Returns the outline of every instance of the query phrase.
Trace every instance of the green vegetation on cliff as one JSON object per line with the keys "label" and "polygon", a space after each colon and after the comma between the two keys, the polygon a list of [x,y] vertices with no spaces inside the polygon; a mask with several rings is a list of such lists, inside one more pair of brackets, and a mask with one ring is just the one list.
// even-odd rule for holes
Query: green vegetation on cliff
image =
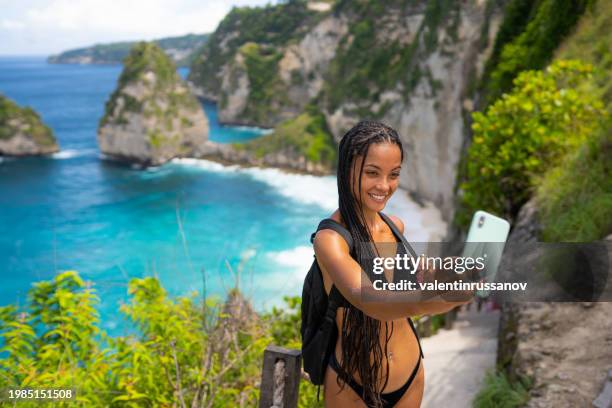
{"label": "green vegetation on cliff", "polygon": [[511,0],[507,6],[503,21],[495,41],[492,55],[487,63],[481,84],[481,89],[484,94],[486,104],[491,103],[503,93],[511,90],[514,78],[518,76],[521,71],[533,69],[543,69],[551,60],[555,51],[564,38],[570,34],[582,15],[593,0],[579,0],[575,1],[559,0],[543,0],[539,1],[521,0]]}
{"label": "green vegetation on cliff", "polygon": [[383,104],[377,112],[370,112],[369,106],[377,100],[383,91],[395,88],[400,83],[404,94],[407,99],[422,77],[428,78],[432,89],[439,87],[428,70],[419,63],[437,48],[443,49],[443,44],[439,44],[440,29],[444,27],[449,41],[458,37],[456,32],[460,16],[460,3],[452,0],[435,0],[427,2],[422,21],[410,43],[402,43],[402,37],[391,40],[380,40],[388,34],[389,26],[380,23],[381,18],[388,17],[390,10],[399,15],[407,14],[407,9],[411,7],[410,3],[400,0],[387,0],[383,1],[369,0],[353,1],[343,0],[337,2],[334,8],[335,12],[348,14],[356,22],[349,25],[349,34],[341,41],[335,57],[332,61],[324,90],[324,96],[327,108],[332,111],[349,100],[363,106],[357,113],[362,116],[381,117],[389,106]]}
{"label": "green vegetation on cliff", "polygon": [[[176,70],[176,66],[160,47],[152,43],[141,42],[134,46],[124,61],[124,68],[119,78],[117,88],[106,103],[104,116],[100,119],[100,127],[108,123],[126,124],[125,112],[143,113],[146,117],[153,115],[168,125],[177,117],[181,108],[195,109],[199,106],[197,101],[184,87],[180,90],[176,87],[183,83]],[[142,85],[141,96],[126,92],[126,87],[131,85]],[[162,107],[159,103],[160,99],[167,102]],[[116,110],[118,102],[122,104],[118,113]]]}
{"label": "green vegetation on cliff", "polygon": [[513,92],[502,96],[483,113],[477,111],[473,115],[473,139],[467,157],[467,179],[461,186],[463,193],[462,206],[456,217],[461,225],[467,225],[470,216],[476,209],[485,209],[511,219],[516,216],[520,208],[534,192],[534,187],[540,183],[542,174],[561,162],[567,153],[575,150],[602,128],[602,118],[605,114],[603,104],[584,84],[591,76],[592,67],[576,61],[561,60],[554,63],[544,71],[525,71],[515,79]]}
{"label": "green vegetation on cliff", "polygon": [[331,172],[335,168],[337,147],[327,126],[324,115],[313,105],[308,105],[303,113],[278,125],[271,134],[263,136],[248,142],[233,144],[237,149],[250,151],[258,158],[277,153],[292,156],[298,155],[306,158],[309,162],[320,165]]}
{"label": "green vegetation on cliff", "polygon": [[612,121],[609,121],[606,127],[590,138],[577,150],[569,153],[562,163],[551,169],[538,187],[535,195],[539,211],[539,218],[543,226],[542,239],[549,242],[561,242],[566,241],[587,242],[603,238],[612,232],[612,133]]}
{"label": "green vegetation on cliff", "polygon": [[[230,61],[244,44],[251,42],[267,48],[277,48],[302,38],[314,24],[322,18],[323,14],[307,9],[307,0],[290,0],[283,3],[261,7],[233,7],[221,22],[206,44],[194,59],[190,70],[189,79],[209,92],[218,95],[220,91],[220,84],[217,76],[219,69]],[[254,92],[265,92],[260,89]],[[269,56],[273,51],[267,51]],[[249,74],[249,78],[256,75]]]}
{"label": "green vegetation on cliff", "polygon": [[[47,59],[51,63],[82,63],[105,64],[119,64],[129,53],[131,49],[138,42],[131,41],[105,44],[97,44],[89,47],[85,47],[66,51],[60,54],[51,56]],[[167,52],[172,52],[171,55],[177,65],[188,65],[191,61],[193,53],[204,45],[208,38],[209,34],[190,34],[182,36],[162,38],[152,41]]]}
{"label": "green vegetation on cliff", "polygon": [[612,232],[612,80],[612,53],[609,48],[612,41],[612,3],[608,1],[598,1],[583,17],[575,32],[560,48],[557,53],[557,58],[578,58],[593,65],[594,70],[589,91],[603,99],[608,117],[601,130],[595,133],[579,148],[569,154],[562,164],[551,170],[543,180],[536,193],[536,197],[543,226],[543,239],[550,241],[589,241],[603,238]]}
{"label": "green vegetation on cliff", "polygon": [[[270,113],[275,111],[274,105],[278,106],[278,103],[288,103],[284,86],[278,74],[278,63],[282,56],[274,47],[266,47],[253,42],[249,42],[240,47],[239,52],[243,55],[249,81],[250,90],[247,101],[247,105],[243,115],[258,123],[267,123],[267,117]],[[224,107],[224,98],[221,101],[221,107]]]}
{"label": "green vegetation on cliff", "polygon": [[599,0],[591,7],[581,20],[574,33],[561,46],[557,52],[556,58],[569,59],[577,59],[591,64],[595,69],[592,77],[594,85],[592,91],[599,95],[606,103],[608,112],[612,112],[612,68],[612,53],[611,49],[612,39],[612,1]]}
{"label": "green vegetation on cliff", "polygon": [[31,107],[21,107],[0,93],[0,140],[7,140],[18,134],[22,134],[32,139],[38,145],[44,147],[52,147],[56,145],[56,141],[51,129],[43,123],[39,115]]}

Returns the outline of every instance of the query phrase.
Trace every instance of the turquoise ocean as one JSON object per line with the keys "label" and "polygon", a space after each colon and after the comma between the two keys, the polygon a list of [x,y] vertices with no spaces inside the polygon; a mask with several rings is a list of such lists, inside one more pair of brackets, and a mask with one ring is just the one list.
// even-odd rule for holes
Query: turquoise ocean
{"label": "turquoise ocean", "polygon": [[[0,304],[25,304],[32,282],[51,279],[60,271],[75,270],[84,278],[93,282],[100,300],[101,326],[111,334],[122,334],[126,328],[119,311],[120,304],[127,301],[127,282],[134,277],[157,276],[170,295],[186,295],[196,291],[202,296],[205,276],[207,295],[224,296],[226,289],[233,286],[240,268],[240,287],[259,311],[281,304],[283,295],[299,295],[303,277],[313,259],[309,238],[320,219],[330,214],[337,205],[335,178],[289,174],[273,169],[244,169],[201,160],[183,159],[155,168],[140,170],[103,159],[97,147],[96,130],[106,100],[114,89],[121,70],[120,66],[74,65],[48,65],[43,57],[1,57],[0,62],[0,92],[22,105],[32,106],[53,130],[62,151],[51,156],[14,159],[0,156]],[[203,103],[210,125],[209,138],[214,141],[229,142],[256,138],[266,131],[260,129],[219,125],[215,104]],[[188,70],[180,68],[179,73],[185,78]]]}

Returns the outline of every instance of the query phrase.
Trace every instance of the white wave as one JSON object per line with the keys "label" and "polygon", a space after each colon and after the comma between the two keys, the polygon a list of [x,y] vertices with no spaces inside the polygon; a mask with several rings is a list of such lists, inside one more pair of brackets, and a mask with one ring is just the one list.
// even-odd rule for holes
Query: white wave
{"label": "white wave", "polygon": [[256,284],[258,290],[266,290],[281,294],[293,293],[297,294],[301,288],[305,277],[313,261],[313,250],[311,246],[300,246],[298,247],[281,251],[266,253],[266,257],[272,264],[278,266],[272,271],[257,279]]}
{"label": "white wave", "polygon": [[217,162],[212,161],[203,159],[187,158],[176,158],[171,160],[171,163],[184,166],[187,166],[200,169],[207,171],[221,173],[233,173],[240,168],[238,165],[224,165]]}
{"label": "white wave", "polygon": [[[172,162],[184,165],[193,166],[207,171],[245,174],[274,188],[278,194],[305,204],[314,204],[330,212],[336,209],[338,202],[336,176],[318,176],[290,173],[274,168],[261,168],[255,167],[245,168],[235,165],[227,166],[211,161],[199,159],[176,159]],[[402,189],[398,189],[386,205],[384,212],[399,217],[405,225],[405,235],[410,242],[441,242],[446,235],[447,225],[443,219],[441,213],[433,203],[427,202],[422,206],[412,200],[406,191]]]}
{"label": "white wave", "polygon": [[273,132],[273,129],[269,129],[257,127],[247,126],[228,126],[236,130],[254,132],[260,134],[268,134]]}
{"label": "white wave", "polygon": [[263,182],[275,188],[278,193],[288,198],[307,204],[312,204],[317,205],[328,211],[333,211],[337,206],[338,201],[337,194],[337,184],[335,176],[318,176],[290,173],[285,172],[281,170],[272,168],[250,168],[245,170],[255,179]]}
{"label": "white wave", "polygon": [[312,263],[314,252],[312,246],[301,246],[288,250],[267,253],[268,258],[281,266],[290,267],[300,267],[302,268]]}
{"label": "white wave", "polygon": [[61,159],[59,160],[67,159],[71,159],[71,158],[84,156],[90,154],[91,154],[96,150],[88,149],[83,150],[71,149],[65,149],[67,150],[62,150],[56,153],[52,154],[53,159]]}
{"label": "white wave", "polygon": [[246,168],[235,165],[226,166],[212,161],[201,159],[181,158],[183,159],[173,159],[172,163],[180,165],[192,166],[203,170],[221,173],[228,173],[243,174],[251,177],[256,180],[266,183],[275,189],[277,193],[304,204],[314,204],[319,206],[328,211],[333,211],[337,206],[337,195],[336,178],[333,176],[317,176],[301,174],[289,173],[279,169],[251,167]]}

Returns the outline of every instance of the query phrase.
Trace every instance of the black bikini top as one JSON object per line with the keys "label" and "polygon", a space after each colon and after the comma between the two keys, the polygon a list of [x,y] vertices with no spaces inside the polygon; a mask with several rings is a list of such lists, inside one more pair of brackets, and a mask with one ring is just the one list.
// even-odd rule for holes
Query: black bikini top
{"label": "black bikini top", "polygon": [[[408,250],[413,258],[418,258],[418,256],[412,247],[390,218],[381,212],[379,214],[391,229],[395,237],[397,244],[397,248],[396,253],[401,255],[406,254]],[[353,238],[349,231],[340,223],[330,218],[326,218],[320,222],[316,232],[311,235],[311,243],[313,243],[317,231],[324,229],[332,229],[341,235],[347,243],[351,252],[353,249]],[[352,304],[343,296],[333,283],[331,290],[328,296],[329,301],[333,299],[337,304],[337,307],[342,307],[347,308]],[[416,284],[416,274],[412,274],[410,269],[402,269],[398,270],[394,269],[393,280],[396,283],[404,279],[415,282]],[[421,357],[424,358],[419,335],[412,320],[409,316],[407,319],[412,330],[417,340]],[[388,282],[384,274],[380,274],[384,282]],[[334,324],[334,330],[336,329]]]}
{"label": "black bikini top", "polygon": [[[381,212],[379,214],[383,220],[390,228],[396,240],[397,245],[396,254],[403,255],[409,251],[414,258],[418,257],[414,250],[404,237],[390,218]],[[332,229],[341,235],[347,243],[352,254],[353,248],[353,238],[349,231],[340,223],[330,218],[326,218],[320,222],[316,232],[311,235],[311,243],[313,242],[317,231],[324,229]],[[416,283],[416,275],[411,273],[411,269],[400,269],[398,270],[394,268],[393,278],[393,282],[397,283],[403,280],[411,281]],[[338,290],[337,293],[341,298],[339,307],[345,307],[350,304]],[[381,279],[386,283],[388,283],[386,276],[382,274],[375,278]],[[369,271],[373,271],[373,265],[371,264],[364,270]],[[372,281],[374,276],[369,276]],[[334,284],[332,291],[336,288]],[[368,261],[373,263],[373,260]],[[329,295],[331,296],[331,291]]]}

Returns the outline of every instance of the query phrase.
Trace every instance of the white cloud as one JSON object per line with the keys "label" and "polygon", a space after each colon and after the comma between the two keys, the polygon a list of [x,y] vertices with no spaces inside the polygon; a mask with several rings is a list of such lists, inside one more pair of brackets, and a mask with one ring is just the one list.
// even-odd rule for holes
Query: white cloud
{"label": "white cloud", "polygon": [[3,18],[0,22],[0,54],[44,54],[60,52],[66,49],[103,42],[126,40],[152,39],[168,36],[196,33],[212,32],[233,6],[254,6],[277,2],[269,0],[143,0],[110,1],[106,0],[30,0],[16,2],[0,0]]}
{"label": "white cloud", "polygon": [[6,30],[19,30],[25,28],[25,24],[23,22],[12,20],[7,19],[3,19],[0,23],[0,28]]}

